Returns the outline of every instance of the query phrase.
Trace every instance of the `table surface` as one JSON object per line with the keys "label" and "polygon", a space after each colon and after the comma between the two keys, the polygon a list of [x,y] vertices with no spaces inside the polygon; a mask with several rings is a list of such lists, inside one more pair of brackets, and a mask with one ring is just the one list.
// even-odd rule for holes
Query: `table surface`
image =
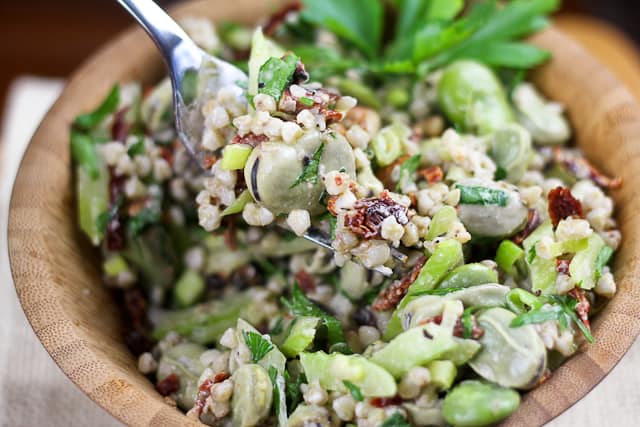
{"label": "table surface", "polygon": [[[0,426],[47,425],[54,427],[70,426],[117,426],[122,425],[100,408],[71,383],[48,355],[31,329],[18,302],[10,275],[6,245],[7,215],[11,184],[26,144],[42,117],[61,91],[63,81],[28,77],[16,80],[10,91],[0,139],[0,300],[0,338],[3,344],[0,348]],[[635,426],[640,415],[640,355],[640,341],[638,339],[615,369],[584,398],[548,425],[555,427],[570,426],[593,427],[611,424],[614,416],[616,426]],[[610,46],[618,47],[615,64],[609,63],[620,79],[628,83],[632,92],[640,96],[640,85],[636,79],[640,70],[640,59],[629,43],[614,31],[597,23],[568,19],[558,24],[575,34],[576,38],[594,49],[593,53],[606,62],[611,52]],[[585,31],[586,24],[591,26]]]}

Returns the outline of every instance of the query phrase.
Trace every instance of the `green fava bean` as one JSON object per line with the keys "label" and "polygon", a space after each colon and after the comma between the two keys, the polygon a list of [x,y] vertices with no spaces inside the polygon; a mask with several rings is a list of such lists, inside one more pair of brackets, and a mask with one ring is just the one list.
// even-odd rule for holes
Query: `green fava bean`
{"label": "green fava bean", "polygon": [[444,419],[450,424],[459,427],[478,427],[494,424],[506,418],[516,410],[520,403],[520,396],[515,390],[473,380],[469,380],[461,383],[448,393],[443,402],[442,411]]}
{"label": "green fava bean", "polygon": [[518,183],[526,171],[532,151],[531,147],[532,145],[530,133],[520,125],[514,123],[494,132],[489,139],[489,154],[504,174],[504,179],[514,184]]}
{"label": "green fava bean", "polygon": [[234,384],[232,402],[232,423],[233,427],[248,427],[258,425],[269,415],[272,401],[272,385],[267,371],[259,365],[252,364],[242,366],[233,374],[232,379]]}
{"label": "green fava bean", "polygon": [[480,340],[482,348],[468,364],[478,375],[501,386],[526,390],[536,385],[546,370],[547,364],[547,351],[544,343],[536,331],[533,325],[526,325],[516,328],[510,326],[516,315],[507,309],[497,307],[486,310],[477,316],[477,321],[484,333]]}
{"label": "green fava bean", "polygon": [[455,269],[445,277],[439,286],[440,288],[465,287],[463,288],[489,283],[498,283],[498,278],[497,271],[481,263],[472,263],[470,264],[466,264]]}
{"label": "green fava bean", "polygon": [[161,381],[173,373],[179,377],[179,388],[175,395],[178,406],[184,410],[189,410],[194,404],[198,391],[198,380],[200,375],[205,368],[198,358],[207,349],[200,345],[186,342],[175,346],[167,350],[162,356],[159,362],[157,374],[158,381]]}
{"label": "green fava bean", "polygon": [[514,121],[514,115],[508,102],[504,89],[491,69],[480,63],[468,60],[460,60],[448,66],[444,71],[438,87],[438,103],[449,120],[466,131],[476,132],[482,135],[488,134]]}
{"label": "green fava bean", "polygon": [[[293,209],[308,209],[312,215],[321,213],[324,208],[321,203],[324,187],[321,179],[322,175],[331,171],[343,169],[351,178],[355,178],[355,160],[352,149],[344,137],[338,133],[330,133],[308,132],[294,144],[287,144],[283,142],[266,142],[255,148],[250,155],[244,168],[245,181],[251,194],[256,201],[276,215],[289,213]],[[313,164],[313,156],[322,147],[319,163]],[[299,179],[304,174],[308,176],[302,182]],[[311,165],[316,170],[311,170]]]}

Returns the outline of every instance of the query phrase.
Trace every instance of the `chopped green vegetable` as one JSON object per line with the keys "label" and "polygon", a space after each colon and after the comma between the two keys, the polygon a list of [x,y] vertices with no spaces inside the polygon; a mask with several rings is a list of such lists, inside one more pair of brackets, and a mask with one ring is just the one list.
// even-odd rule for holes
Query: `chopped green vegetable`
{"label": "chopped green vegetable", "polygon": [[243,169],[253,149],[254,148],[247,144],[230,144],[225,147],[221,161],[221,166],[223,170],[236,170]]}
{"label": "chopped green vegetable", "polygon": [[103,264],[103,269],[105,273],[109,277],[114,277],[123,272],[128,271],[129,267],[125,259],[120,255],[113,255],[106,260]]}
{"label": "chopped green vegetable", "polygon": [[[497,251],[495,260],[501,270],[513,276],[516,276],[516,263],[524,259],[524,250],[519,246],[509,240],[503,240],[499,246]],[[535,244],[532,249],[535,250]]]}
{"label": "chopped green vegetable", "polygon": [[509,197],[507,192],[500,190],[477,186],[465,186],[460,184],[456,184],[456,188],[460,190],[460,203],[463,204],[492,205],[497,205],[503,207],[507,205]]}
{"label": "chopped green vegetable", "polygon": [[602,278],[602,271],[604,267],[608,264],[614,252],[614,251],[611,247],[604,245],[600,251],[595,261],[595,276],[596,280]]}
{"label": "chopped green vegetable", "polygon": [[341,322],[334,317],[326,313],[304,295],[298,284],[294,284],[290,300],[282,299],[283,305],[288,308],[291,313],[297,316],[303,316],[320,318],[327,331],[328,342],[329,348],[333,347],[337,345],[344,344],[348,351]]}
{"label": "chopped green vegetable", "polygon": [[455,208],[448,206],[444,206],[439,209],[433,217],[427,233],[426,240],[432,240],[445,234],[453,226],[454,222],[458,220],[458,216]]}
{"label": "chopped green vegetable", "polygon": [[427,365],[431,375],[430,383],[437,387],[441,391],[449,390],[452,386],[458,371],[455,364],[449,360],[434,360]]}
{"label": "chopped green vegetable", "polygon": [[377,161],[378,165],[383,166],[387,166],[393,163],[396,159],[402,155],[404,150],[403,146],[406,139],[408,139],[411,133],[410,129],[406,126],[400,123],[394,123],[381,129],[371,142],[371,145]]}
{"label": "chopped green vegetable", "polygon": [[533,233],[526,238],[523,242],[523,247],[527,257],[526,261],[528,265],[532,288],[533,292],[540,291],[544,294],[549,294],[555,292],[555,284],[557,276],[556,259],[545,259],[536,255],[535,245],[541,238],[547,236],[553,238],[554,234],[551,222],[547,220],[535,229]]}
{"label": "chopped green vegetable", "polygon": [[595,287],[598,264],[598,258],[602,250],[606,246],[603,239],[597,233],[593,233],[588,239],[588,244],[586,248],[577,252],[571,261],[569,268],[570,275],[581,288],[586,289],[592,289]]}
{"label": "chopped green vegetable", "polygon": [[94,180],[99,178],[100,169],[98,156],[95,149],[95,144],[90,136],[74,130],[72,130],[70,140],[71,152],[74,162],[85,170],[89,175]]}
{"label": "chopped green vegetable", "polygon": [[452,287],[458,289],[490,283],[498,283],[498,275],[496,270],[482,263],[470,263],[458,267],[446,276],[439,285],[440,288],[447,288]]}
{"label": "chopped green vegetable", "polygon": [[321,386],[328,390],[335,391],[348,391],[343,381],[347,380],[358,387],[363,397],[391,397],[397,393],[397,386],[394,379],[387,370],[370,360],[360,355],[346,355],[337,353],[327,354],[321,350],[317,352],[300,354],[300,361],[309,382],[319,381]]}
{"label": "chopped green vegetable", "polygon": [[120,195],[107,211],[101,213],[96,219],[96,227],[99,232],[104,235],[110,222],[117,219],[118,214],[123,202],[124,196]]}
{"label": "chopped green vegetable", "polygon": [[226,216],[236,214],[242,212],[244,208],[249,202],[253,201],[253,198],[249,190],[245,189],[234,201],[234,202],[222,211],[221,216]]}
{"label": "chopped green vegetable", "polygon": [[378,0],[327,0],[321,1],[303,0],[304,8],[301,14],[305,20],[329,30],[355,46],[371,60],[375,59],[379,50],[382,34],[383,14],[382,3]]}
{"label": "chopped green vegetable", "polygon": [[108,94],[101,104],[92,112],[77,116],[73,124],[78,129],[85,131],[91,131],[109,116],[115,112],[120,102],[120,86],[117,84],[113,86]]}
{"label": "chopped green vegetable", "polygon": [[358,386],[347,380],[343,380],[343,383],[350,393],[355,400],[360,402],[364,400],[364,398]]}
{"label": "chopped green vegetable", "polygon": [[266,63],[261,66],[258,78],[258,93],[266,94],[278,101],[286,88],[290,83],[298,63],[300,62],[300,58],[292,54],[286,54],[282,59],[273,57],[268,59]]}
{"label": "chopped green vegetable", "polygon": [[472,315],[473,311],[477,310],[479,307],[467,307],[464,311],[461,317],[461,321],[463,328],[463,338],[468,339],[472,338],[473,328],[473,320]]}
{"label": "chopped green vegetable", "polygon": [[400,170],[399,179],[396,188],[397,192],[401,191],[402,184],[407,180],[411,180],[418,167],[420,164],[421,154],[417,154],[405,160],[401,165]]}
{"label": "chopped green vegetable", "polygon": [[313,99],[306,97],[301,97],[299,100],[299,101],[302,105],[310,107],[314,105],[315,101]]}
{"label": "chopped green vegetable", "polygon": [[295,181],[290,187],[290,189],[295,187],[303,183],[310,183],[315,185],[319,179],[319,172],[320,160],[321,160],[325,145],[323,142],[317,149],[314,153],[312,157],[304,167],[302,171]]}
{"label": "chopped green vegetable", "polygon": [[105,164],[99,161],[99,171],[97,179],[93,179],[84,167],[78,166],[76,177],[76,186],[78,217],[81,230],[89,237],[93,245],[97,246],[103,238],[104,234],[104,228],[99,228],[99,223],[98,218],[109,209],[109,174]]}
{"label": "chopped green vegetable", "polygon": [[245,342],[247,346],[250,350],[252,354],[252,359],[253,363],[257,363],[268,353],[274,348],[273,344],[258,333],[249,331],[243,331],[242,334]]}
{"label": "chopped green vegetable", "polygon": [[417,327],[409,329],[401,333],[391,340],[387,345],[377,352],[371,357],[371,361],[383,367],[396,379],[400,378],[413,367],[424,365],[432,361],[440,358],[442,354],[453,349],[456,345],[450,332],[443,327],[434,323],[430,323],[422,327]]}
{"label": "chopped green vegetable", "polygon": [[280,346],[282,352],[288,357],[292,358],[304,351],[309,347],[315,338],[317,326],[320,320],[318,317],[306,317],[302,316],[294,319],[291,327],[284,342]]}
{"label": "chopped green vegetable", "polygon": [[272,386],[272,405],[275,409],[275,412],[279,427],[288,427],[287,419],[286,388],[285,377],[273,366],[269,366],[268,371]]}
{"label": "chopped green vegetable", "polygon": [[205,283],[200,273],[192,270],[185,270],[176,283],[174,290],[174,297],[179,307],[189,307],[199,300],[205,290]]}

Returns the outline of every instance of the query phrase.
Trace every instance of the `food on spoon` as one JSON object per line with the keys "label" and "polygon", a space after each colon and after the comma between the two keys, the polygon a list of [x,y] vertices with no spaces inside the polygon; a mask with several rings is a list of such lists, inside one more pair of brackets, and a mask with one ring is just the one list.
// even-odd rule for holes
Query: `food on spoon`
{"label": "food on spoon", "polygon": [[[536,387],[552,374],[550,358],[570,357],[584,341],[594,341],[589,324],[593,308],[614,295],[617,287],[609,265],[621,239],[607,191],[622,184],[594,168],[569,141],[572,129],[560,106],[522,78],[525,71],[547,60],[547,53],[516,39],[535,29],[557,5],[553,0],[515,0],[507,3],[450,1],[308,0],[277,13],[261,30],[233,23],[217,26],[197,17],[183,21],[187,31],[205,48],[249,71],[244,99],[236,97],[238,87],[222,87],[202,104],[204,127],[201,140],[209,173],[204,176],[175,137],[169,80],[143,90],[139,83],[116,85],[94,112],[80,115],[72,124],[71,149],[75,168],[79,227],[102,252],[105,283],[120,290],[130,325],[126,337],[142,372],[154,379],[157,390],[190,416],[208,425],[371,426],[441,425],[480,426],[498,422],[518,409],[521,392]],[[301,238],[312,226],[332,237],[333,254]],[[406,253],[408,264],[399,268],[392,254]],[[393,26],[383,29],[383,17],[398,16]]]}

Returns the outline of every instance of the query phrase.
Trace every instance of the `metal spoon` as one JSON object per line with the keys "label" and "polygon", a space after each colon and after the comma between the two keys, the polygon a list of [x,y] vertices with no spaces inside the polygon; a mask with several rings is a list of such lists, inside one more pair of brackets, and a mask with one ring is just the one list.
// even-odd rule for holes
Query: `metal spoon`
{"label": "metal spoon", "polygon": [[[198,47],[177,23],[152,0],[117,0],[138,22],[145,30],[158,48],[167,67],[172,84],[174,100],[174,114],[177,132],[180,140],[188,152],[205,172],[203,153],[200,144],[204,122],[200,107],[202,100],[214,95],[220,87],[236,86],[238,98],[244,96],[243,90],[237,83],[247,81],[247,76],[235,66],[210,55]],[[330,237],[313,227],[303,237],[321,247],[334,252]],[[394,249],[392,255],[403,264],[407,261],[408,256]],[[373,269],[389,276],[388,270],[379,267]]]}

